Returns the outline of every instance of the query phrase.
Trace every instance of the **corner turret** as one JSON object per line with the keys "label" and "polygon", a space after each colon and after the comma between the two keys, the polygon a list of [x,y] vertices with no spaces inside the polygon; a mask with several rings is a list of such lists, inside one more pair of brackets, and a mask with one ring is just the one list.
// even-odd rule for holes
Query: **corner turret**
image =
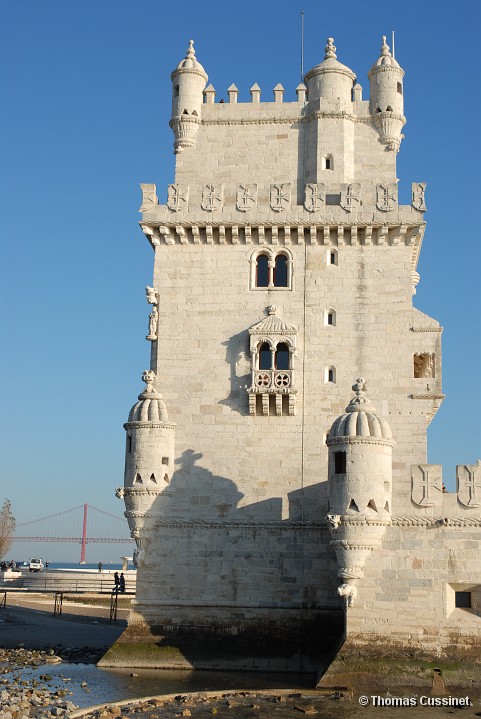
{"label": "corner turret", "polygon": [[346,413],[335,420],[328,435],[327,444],[329,448],[328,480],[329,486],[329,513],[327,517],[332,537],[331,544],[335,549],[339,565],[338,576],[343,582],[338,591],[350,604],[356,595],[355,581],[363,576],[364,566],[368,556],[379,544],[391,519],[392,473],[392,448],[394,444],[389,424],[375,413],[375,409],[365,395],[366,385],[364,378],[359,378],[352,388],[356,394],[346,408]]}
{"label": "corner turret", "polygon": [[185,57],[178,65],[171,75],[173,85],[172,94],[172,113],[170,124],[174,134],[174,152],[179,153],[184,149],[195,145],[200,120],[203,101],[203,91],[206,85],[208,77],[204,69],[195,56],[194,41],[190,40],[188,49]]}
{"label": "corner turret", "polygon": [[132,537],[136,540],[138,557],[143,547],[143,541],[148,533],[153,513],[158,510],[158,498],[173,495],[169,487],[174,468],[175,438],[175,424],[169,422],[166,406],[161,394],[154,387],[156,376],[152,370],[143,371],[142,378],[146,386],[139,396],[138,401],[130,411],[128,421],[124,426],[127,436],[124,482],[124,487],[117,489],[116,496],[124,498],[126,509],[125,515],[128,521]]}
{"label": "corner turret", "polygon": [[377,129],[380,135],[380,141],[389,147],[388,149],[398,151],[402,137],[401,131],[406,121],[404,116],[403,89],[403,82],[404,72],[392,55],[386,41],[386,36],[382,37],[383,42],[380,56],[368,73],[370,84],[370,113],[374,117]]}
{"label": "corner turret", "polygon": [[312,102],[321,99],[327,104],[333,104],[339,109],[348,109],[352,101],[352,89],[357,75],[349,68],[338,61],[333,38],[327,38],[324,61],[313,68],[306,74],[304,82],[307,86],[308,101]]}

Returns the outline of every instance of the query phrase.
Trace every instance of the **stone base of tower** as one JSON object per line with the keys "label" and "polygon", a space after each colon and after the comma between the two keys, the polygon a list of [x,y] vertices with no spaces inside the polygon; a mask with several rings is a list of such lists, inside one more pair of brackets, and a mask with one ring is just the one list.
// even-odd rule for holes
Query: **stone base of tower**
{"label": "stone base of tower", "polygon": [[446,658],[442,659],[415,653],[406,648],[405,652],[372,647],[370,654],[353,641],[348,640],[324,674],[320,674],[316,685],[318,689],[344,690],[367,695],[389,691],[398,694],[403,689],[410,689],[410,693],[455,694],[464,692],[480,685],[481,679],[481,663],[477,662],[473,656],[463,659]]}
{"label": "stone base of tower", "polygon": [[275,672],[299,672],[316,676],[328,666],[341,643],[344,629],[342,612],[333,610],[287,610],[267,608],[262,611],[216,607],[207,612],[205,608],[183,607],[163,608],[163,622],[144,619],[142,606],[137,605],[132,613],[129,626],[101,660],[99,666],[139,668],[264,671]]}

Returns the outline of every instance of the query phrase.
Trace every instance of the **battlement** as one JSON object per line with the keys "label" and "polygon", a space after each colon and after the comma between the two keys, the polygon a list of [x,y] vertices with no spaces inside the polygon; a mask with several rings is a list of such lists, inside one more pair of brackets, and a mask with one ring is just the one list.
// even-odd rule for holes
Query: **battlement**
{"label": "battlement", "polygon": [[449,520],[464,516],[481,517],[481,459],[475,465],[456,465],[456,492],[452,493],[445,489],[442,476],[442,465],[414,465],[411,469],[411,478],[412,482],[411,495],[412,502],[417,511],[423,514],[432,514],[438,517],[440,510]]}

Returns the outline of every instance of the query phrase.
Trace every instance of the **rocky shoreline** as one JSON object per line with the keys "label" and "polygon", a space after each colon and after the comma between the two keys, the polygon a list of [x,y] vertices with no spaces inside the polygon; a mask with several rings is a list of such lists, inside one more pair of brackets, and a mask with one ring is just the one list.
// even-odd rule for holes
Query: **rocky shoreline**
{"label": "rocky shoreline", "polygon": [[[55,717],[67,717],[79,707],[67,698],[72,694],[67,687],[56,687],[51,684],[52,678],[48,671],[50,665],[60,664],[64,660],[70,662],[95,663],[105,650],[90,648],[65,648],[58,645],[44,650],[30,650],[22,647],[14,649],[0,649],[0,719],[51,719]],[[45,666],[45,672],[37,678],[25,678],[24,669]]]}

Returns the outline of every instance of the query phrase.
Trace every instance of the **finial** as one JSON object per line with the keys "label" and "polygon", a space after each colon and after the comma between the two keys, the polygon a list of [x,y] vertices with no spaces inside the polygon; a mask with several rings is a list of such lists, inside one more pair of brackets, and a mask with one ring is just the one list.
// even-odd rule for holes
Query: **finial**
{"label": "finial", "polygon": [[325,55],[324,59],[328,59],[331,58],[336,59],[337,57],[336,52],[336,48],[334,45],[334,38],[329,38],[328,37],[327,42],[325,49]]}
{"label": "finial", "polygon": [[154,381],[156,376],[154,371],[150,370],[144,370],[142,374],[142,381],[146,383],[146,390]]}
{"label": "finial", "polygon": [[194,41],[193,39],[189,40],[189,46],[186,54],[186,58],[195,58]]}
{"label": "finial", "polygon": [[374,407],[364,393],[367,391],[367,382],[360,376],[352,386],[352,390],[357,394],[351,400],[349,404],[346,408],[346,412],[354,412],[362,410],[374,411]]}
{"label": "finial", "polygon": [[391,56],[390,49],[386,42],[386,36],[384,35],[383,34],[382,39],[383,43],[381,49],[381,55],[384,56]]}
{"label": "finial", "polygon": [[268,307],[268,311],[269,315],[274,315],[276,314],[278,310],[278,306],[276,305],[272,305]]}

